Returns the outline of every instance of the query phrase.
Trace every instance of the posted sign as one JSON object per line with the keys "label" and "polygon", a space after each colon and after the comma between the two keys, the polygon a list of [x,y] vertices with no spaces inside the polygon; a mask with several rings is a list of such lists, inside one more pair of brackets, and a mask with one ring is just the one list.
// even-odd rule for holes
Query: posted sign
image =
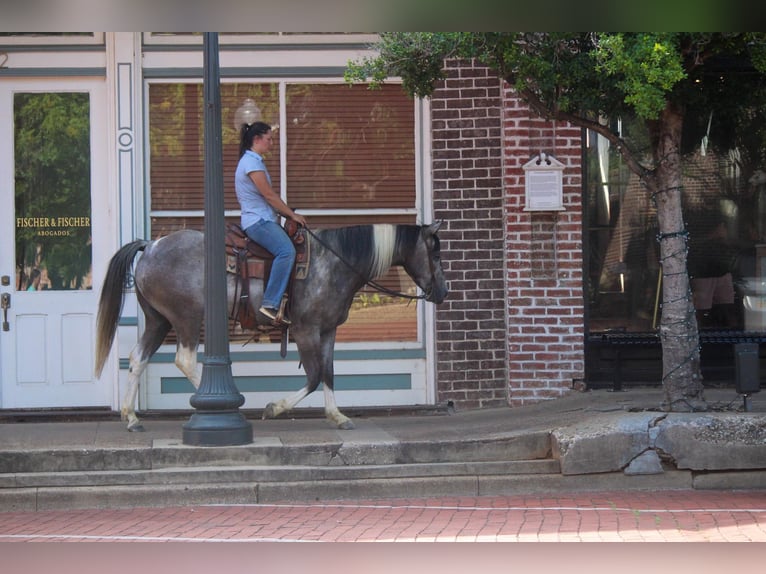
{"label": "posted sign", "polygon": [[533,158],[523,166],[525,173],[525,204],[524,211],[563,211],[563,173],[564,165],[551,156],[542,152],[537,156]]}

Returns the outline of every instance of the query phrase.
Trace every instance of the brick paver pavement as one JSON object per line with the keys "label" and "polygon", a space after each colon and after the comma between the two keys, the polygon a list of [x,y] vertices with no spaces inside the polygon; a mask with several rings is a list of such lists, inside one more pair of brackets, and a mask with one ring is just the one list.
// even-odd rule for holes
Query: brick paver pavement
{"label": "brick paver pavement", "polygon": [[413,500],[384,500],[183,507],[23,512],[0,512],[0,542],[79,541],[189,541],[322,541],[345,542],[406,541],[472,542],[479,541],[523,541],[712,542],[766,542],[766,491],[664,491],[660,492],[615,492],[448,498]]}

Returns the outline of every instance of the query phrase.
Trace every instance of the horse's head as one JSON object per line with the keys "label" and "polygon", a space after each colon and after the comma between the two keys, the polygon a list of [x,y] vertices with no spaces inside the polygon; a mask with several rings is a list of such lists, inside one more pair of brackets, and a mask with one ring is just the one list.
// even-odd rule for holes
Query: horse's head
{"label": "horse's head", "polygon": [[420,227],[419,237],[413,249],[405,257],[404,268],[423,292],[426,300],[438,304],[442,303],[448,293],[448,289],[441,264],[440,243],[437,233],[442,224],[441,220],[430,225]]}

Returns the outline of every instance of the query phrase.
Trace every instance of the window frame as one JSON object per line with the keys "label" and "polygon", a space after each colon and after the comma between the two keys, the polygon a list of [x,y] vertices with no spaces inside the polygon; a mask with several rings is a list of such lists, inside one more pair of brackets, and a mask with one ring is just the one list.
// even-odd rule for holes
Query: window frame
{"label": "window frame", "polygon": [[[227,47],[242,45],[250,48],[261,45],[279,47],[283,47],[291,45],[306,45],[324,47],[335,45],[362,45],[367,46],[376,42],[379,38],[378,34],[334,32],[330,33],[306,32],[263,32],[259,33],[219,33],[219,45]],[[142,43],[146,46],[200,46],[204,43],[202,33],[155,32],[142,32]]]}
{"label": "window frame", "polygon": [[101,46],[105,45],[105,32],[86,32],[81,35],[64,35],[64,33],[42,32],[31,32],[29,33],[19,33],[20,35],[8,35],[0,36],[0,46],[22,46],[26,48],[30,48],[40,46],[76,46],[91,45]]}

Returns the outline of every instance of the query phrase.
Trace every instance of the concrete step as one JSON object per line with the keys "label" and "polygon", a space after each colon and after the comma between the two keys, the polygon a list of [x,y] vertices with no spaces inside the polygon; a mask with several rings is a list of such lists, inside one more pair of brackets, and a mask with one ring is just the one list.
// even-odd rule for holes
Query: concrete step
{"label": "concrete step", "polygon": [[628,477],[621,473],[607,473],[596,476],[564,476],[556,471],[555,461],[533,461],[516,463],[471,463],[464,465],[389,465],[381,467],[306,469],[299,467],[261,469],[229,467],[188,470],[184,469],[114,473],[87,473],[79,478],[56,476],[39,477],[17,475],[18,487],[0,488],[0,511],[32,511],[86,508],[122,508],[164,506],[264,504],[309,501],[400,499],[418,499],[434,497],[493,496],[533,493],[598,490],[688,489],[693,486],[692,472],[673,471],[658,475]]}
{"label": "concrete step", "polygon": [[558,475],[560,470],[558,461],[551,459],[525,461],[399,464],[338,466],[223,466],[163,468],[150,470],[86,471],[11,473],[0,474],[0,510],[34,510],[64,508],[145,506],[231,503],[238,504],[280,500],[308,500],[369,497],[459,495],[477,491],[479,481],[488,478]]}
{"label": "concrete step", "polygon": [[550,433],[546,431],[503,435],[480,439],[400,440],[376,428],[325,441],[286,443],[276,436],[256,438],[250,445],[214,448],[186,446],[177,438],[158,438],[143,446],[78,448],[68,447],[6,450],[0,453],[0,510],[33,510],[65,508],[152,506],[163,505],[262,503],[268,501],[387,497],[450,496],[475,495],[482,490],[480,484],[504,483],[512,479],[533,486],[540,477],[560,476],[560,461],[551,458]]}
{"label": "concrete step", "polygon": [[543,474],[560,472],[559,461],[551,459],[529,461],[372,465],[363,465],[339,467],[295,466],[231,466],[184,468],[166,468],[150,470],[94,471],[14,473],[0,474],[0,488],[104,486],[161,484],[170,485],[213,483],[261,482],[390,479],[413,477],[473,476],[484,475]]}
{"label": "concrete step", "polygon": [[299,466],[336,467],[366,465],[386,465],[536,460],[549,458],[551,454],[550,432],[542,431],[483,439],[403,441],[394,439],[386,433],[371,435],[359,433],[344,440],[294,444],[285,444],[277,437],[256,438],[252,444],[242,446],[206,447],[185,446],[178,439],[155,439],[150,446],[118,448],[110,447],[77,448],[67,447],[5,450],[0,451],[0,475],[10,473],[116,471],[154,470],[164,468],[217,466]]}

